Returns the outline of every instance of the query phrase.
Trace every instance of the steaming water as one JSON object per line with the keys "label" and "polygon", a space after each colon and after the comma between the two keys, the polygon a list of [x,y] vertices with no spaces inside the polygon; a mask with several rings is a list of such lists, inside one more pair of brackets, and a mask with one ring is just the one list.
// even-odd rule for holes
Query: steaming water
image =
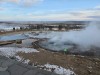
{"label": "steaming water", "polygon": [[[85,51],[89,50],[93,47],[99,47],[100,49],[100,28],[99,23],[95,22],[93,24],[93,21],[90,25],[86,25],[88,26],[84,29],[79,31],[75,31],[63,32],[52,32],[42,36],[50,38],[48,41],[44,42],[43,41],[41,45],[46,48],[53,50],[59,50],[57,51],[62,50],[65,48],[69,48],[74,46],[70,45],[64,45],[64,43],[70,43],[78,45],[78,46],[80,49],[80,51]],[[54,43],[49,43],[52,42]]]}
{"label": "steaming water", "polygon": [[60,51],[65,49],[63,48],[70,48],[75,47],[71,44],[63,44],[63,45],[59,43],[60,44],[53,43],[55,42],[49,42],[45,41],[38,44],[40,45],[44,48],[54,51]]}

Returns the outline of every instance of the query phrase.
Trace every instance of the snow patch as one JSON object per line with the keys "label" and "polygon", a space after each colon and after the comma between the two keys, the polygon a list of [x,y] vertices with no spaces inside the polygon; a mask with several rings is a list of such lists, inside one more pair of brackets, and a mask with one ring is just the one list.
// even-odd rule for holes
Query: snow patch
{"label": "snow patch", "polygon": [[69,69],[66,69],[62,67],[55,65],[46,64],[43,66],[46,66],[46,68],[50,68],[47,70],[49,71],[49,69],[53,68],[54,68],[54,72],[61,75],[63,74],[64,75],[76,75],[74,72]]}
{"label": "snow patch", "polygon": [[3,55],[9,57],[10,56],[14,56],[16,53],[21,52],[27,53],[36,52],[40,52],[33,48],[23,48],[11,47],[0,47],[0,55]]}
{"label": "snow patch", "polygon": [[58,35],[60,33],[54,32],[53,31],[51,32],[39,33],[33,33],[35,34],[31,33],[25,35],[27,35],[32,38],[52,38],[56,35],[54,34]]}
{"label": "snow patch", "polygon": [[31,61],[29,59],[28,59],[23,62],[27,64]]}
{"label": "snow patch", "polygon": [[33,66],[38,68],[41,69],[48,71],[53,72],[60,75],[76,75],[74,72],[69,69],[66,69],[60,66],[48,64],[42,65],[34,65],[34,64],[33,62]]}
{"label": "snow patch", "polygon": [[31,61],[28,59],[24,59],[24,58],[19,56],[15,56],[17,61],[27,64]]}
{"label": "snow patch", "polygon": [[18,56],[15,56],[18,61],[22,61],[22,57]]}

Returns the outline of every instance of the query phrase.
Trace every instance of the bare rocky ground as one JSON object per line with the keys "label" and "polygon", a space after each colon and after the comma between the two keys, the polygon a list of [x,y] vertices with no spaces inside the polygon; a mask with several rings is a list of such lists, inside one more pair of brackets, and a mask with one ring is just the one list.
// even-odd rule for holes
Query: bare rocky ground
{"label": "bare rocky ground", "polygon": [[21,57],[22,57],[26,59],[29,59],[30,61],[30,63],[35,63],[39,65],[43,65],[48,63],[51,64],[57,65],[63,67],[67,69],[71,69],[72,70],[78,75],[100,75],[100,59],[98,58],[91,57],[87,56],[82,56],[76,55],[78,56],[72,55],[66,55],[62,53],[56,52],[47,51],[42,49],[37,49],[41,52],[35,53],[20,53],[16,54],[20,56]]}

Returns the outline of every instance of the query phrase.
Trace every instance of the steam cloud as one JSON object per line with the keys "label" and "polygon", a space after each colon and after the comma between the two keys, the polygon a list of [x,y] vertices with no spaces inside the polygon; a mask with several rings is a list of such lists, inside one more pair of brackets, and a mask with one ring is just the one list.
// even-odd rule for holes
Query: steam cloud
{"label": "steam cloud", "polygon": [[100,26],[98,22],[91,22],[90,25],[86,25],[88,26],[84,29],[80,31],[75,31],[63,32],[56,34],[58,33],[55,34],[54,32],[53,36],[54,34],[56,35],[52,37],[49,41],[50,42],[55,42],[57,44],[61,44],[62,43],[63,44],[65,42],[70,42],[78,45],[82,48],[90,48],[94,46],[95,47],[100,47]]}

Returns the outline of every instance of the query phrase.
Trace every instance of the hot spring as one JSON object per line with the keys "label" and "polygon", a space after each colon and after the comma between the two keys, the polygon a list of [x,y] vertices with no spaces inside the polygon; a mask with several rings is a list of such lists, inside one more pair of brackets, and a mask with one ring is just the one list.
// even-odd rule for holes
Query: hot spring
{"label": "hot spring", "polygon": [[[71,30],[67,32],[66,31],[62,32],[56,32],[40,33],[39,35],[35,36],[37,38],[48,38],[48,40],[43,41],[39,41],[38,45],[39,45],[44,48],[48,50],[55,51],[63,51],[65,47],[66,48],[72,53],[77,53],[82,54],[82,53],[86,54],[90,54],[91,53],[92,55],[96,55],[100,56],[100,27],[99,23],[95,22],[93,22],[89,25],[86,26],[88,27],[84,27],[86,28],[79,31],[73,31]],[[34,34],[33,36],[34,38]]]}
{"label": "hot spring", "polygon": [[52,51],[63,51],[65,48],[68,49],[74,48],[76,45],[70,42],[58,43],[49,41],[45,40],[47,41],[43,41],[39,42],[39,45],[44,48]]}

